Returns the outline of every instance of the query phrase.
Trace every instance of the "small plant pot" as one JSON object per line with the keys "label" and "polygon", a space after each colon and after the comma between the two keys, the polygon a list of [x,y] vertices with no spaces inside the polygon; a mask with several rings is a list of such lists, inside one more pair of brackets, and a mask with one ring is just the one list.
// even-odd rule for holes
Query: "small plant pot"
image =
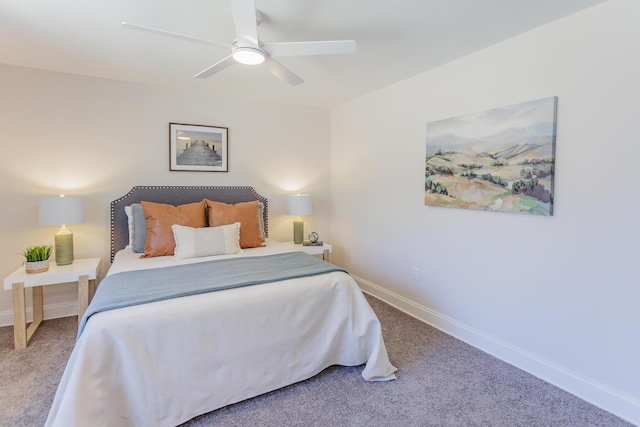
{"label": "small plant pot", "polygon": [[43,260],[45,261],[25,262],[25,271],[29,274],[40,273],[48,271],[49,267],[49,260]]}

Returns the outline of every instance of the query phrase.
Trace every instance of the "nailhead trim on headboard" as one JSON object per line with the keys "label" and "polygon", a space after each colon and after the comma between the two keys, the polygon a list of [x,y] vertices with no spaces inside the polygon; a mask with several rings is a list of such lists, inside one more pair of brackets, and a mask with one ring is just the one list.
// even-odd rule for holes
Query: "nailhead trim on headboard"
{"label": "nailhead trim on headboard", "polygon": [[177,205],[196,202],[206,199],[232,204],[249,201],[258,200],[264,203],[264,218],[265,235],[268,236],[268,200],[259,194],[251,186],[135,186],[125,195],[111,202],[110,209],[111,235],[111,262],[117,251],[124,248],[128,243],[128,221],[124,210],[124,206],[142,201],[147,201]]}

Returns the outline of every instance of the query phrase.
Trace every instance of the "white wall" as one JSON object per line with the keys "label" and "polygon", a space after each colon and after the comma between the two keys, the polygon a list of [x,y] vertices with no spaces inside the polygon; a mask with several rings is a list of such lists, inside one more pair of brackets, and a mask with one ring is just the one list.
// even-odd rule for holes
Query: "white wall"
{"label": "white wall", "polygon": [[[240,99],[215,97],[148,86],[0,65],[0,200],[0,274],[3,278],[21,265],[21,249],[34,244],[52,244],[57,227],[39,227],[37,221],[38,196],[62,193],[84,196],[86,208],[86,223],[72,226],[76,257],[103,257],[103,274],[108,267],[109,241],[109,203],[128,192],[134,185],[251,185],[270,201],[270,237],[280,240],[292,240],[292,217],[285,215],[285,195],[299,191],[313,194],[314,215],[305,219],[306,230],[315,229],[323,238],[329,239],[329,155],[330,115],[329,110]],[[169,172],[169,122],[229,127],[229,173]],[[71,285],[44,288],[45,317],[76,314],[77,287]],[[13,323],[11,291],[0,290],[0,326]],[[310,159],[315,160],[315,167],[309,167]]]}
{"label": "white wall", "polygon": [[[332,259],[348,269],[365,289],[459,337],[627,419],[640,423],[640,342],[638,338],[640,289],[637,270],[640,263],[639,119],[640,33],[640,3],[634,0],[613,0],[465,57],[332,110]],[[558,96],[555,208],[553,217],[499,213],[424,206],[424,165],[427,122],[550,96]],[[419,280],[412,280],[412,267],[419,268]]]}

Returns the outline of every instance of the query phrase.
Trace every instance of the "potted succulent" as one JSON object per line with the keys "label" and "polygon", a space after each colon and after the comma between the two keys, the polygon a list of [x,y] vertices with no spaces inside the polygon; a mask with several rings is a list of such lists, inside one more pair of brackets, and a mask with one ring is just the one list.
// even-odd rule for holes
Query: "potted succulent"
{"label": "potted succulent", "polygon": [[26,248],[23,252],[25,259],[25,269],[26,273],[39,273],[47,271],[49,268],[49,258],[53,247],[46,245],[39,245]]}

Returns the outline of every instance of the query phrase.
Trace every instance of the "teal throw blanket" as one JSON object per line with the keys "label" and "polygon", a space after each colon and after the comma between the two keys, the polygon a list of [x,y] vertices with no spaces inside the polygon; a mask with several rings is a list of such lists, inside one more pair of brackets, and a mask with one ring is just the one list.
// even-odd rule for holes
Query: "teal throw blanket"
{"label": "teal throw blanket", "polygon": [[92,315],[103,311],[196,294],[290,279],[318,275],[336,271],[347,271],[302,252],[294,252],[257,257],[242,257],[151,269],[128,271],[107,276],[101,282],[79,325],[77,339],[81,335],[88,320]]}

